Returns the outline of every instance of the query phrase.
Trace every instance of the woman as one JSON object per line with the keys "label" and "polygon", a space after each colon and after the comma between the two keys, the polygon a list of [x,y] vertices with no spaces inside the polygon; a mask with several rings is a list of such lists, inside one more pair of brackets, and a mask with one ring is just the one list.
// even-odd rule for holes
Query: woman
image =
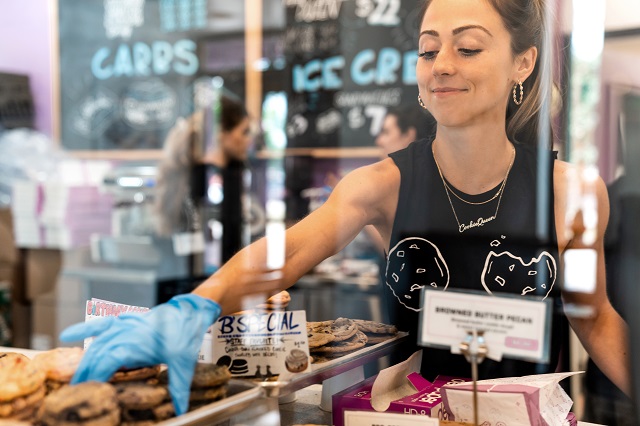
{"label": "woman", "polygon": [[[249,115],[242,103],[229,95],[222,95],[217,105],[218,117],[215,140],[204,140],[210,135],[204,135],[205,121],[212,120],[203,110],[199,110],[187,119],[179,119],[166,138],[164,149],[164,157],[159,166],[155,205],[157,234],[166,237],[185,232],[200,232],[204,226],[205,243],[204,270],[208,275],[215,271],[221,263],[241,248],[243,219],[246,224],[249,217],[262,219],[263,212],[247,193],[243,200],[242,182],[245,166],[252,143]],[[221,237],[220,230],[223,219],[226,225],[226,232]],[[260,232],[260,220],[250,231]],[[233,210],[237,206],[243,206],[247,210],[242,212]],[[225,184],[227,191],[226,203],[222,203]]]}
{"label": "woman", "polygon": [[[221,172],[231,164],[246,162],[252,144],[249,116],[242,103],[224,94],[219,101],[219,130],[215,141],[204,141],[204,111],[200,110],[186,119],[179,118],[168,134],[164,146],[164,154],[158,168],[158,182],[156,190],[156,204],[155,209],[158,220],[156,230],[159,235],[168,236],[179,232],[192,231],[194,226],[199,226],[193,223],[193,203],[192,196],[204,197],[204,187],[212,188],[213,193],[216,187],[221,195],[222,185]],[[209,169],[209,181],[204,186],[207,165]],[[192,188],[193,181],[201,182],[200,188]]]}
{"label": "woman", "polygon": [[249,116],[243,104],[239,101],[235,100],[228,96],[222,96],[220,100],[220,130],[218,140],[209,152],[206,152],[203,162],[207,164],[211,164],[221,168],[227,167],[230,162],[235,161],[243,162],[247,160],[252,141]]}
{"label": "woman", "polygon": [[[422,248],[437,246],[451,266],[448,285],[435,281],[441,290],[457,287],[491,291],[495,288],[484,288],[482,264],[491,253],[486,244],[496,239],[502,249],[528,258],[544,243],[544,257],[551,264],[559,264],[561,254],[578,241],[568,240],[564,227],[567,192],[564,176],[571,166],[558,161],[552,162],[553,180],[549,181],[551,224],[532,250],[529,240],[534,196],[535,149],[517,142],[537,134],[540,76],[536,67],[542,46],[544,7],[541,0],[432,0],[425,5],[421,22],[417,68],[419,99],[437,121],[436,139],[419,141],[378,163],[355,170],[343,178],[325,204],[286,232],[286,265],[276,274],[264,273],[266,243],[262,240],[241,251],[190,295],[179,296],[143,316],[129,316],[75,326],[62,334],[66,341],[97,335],[73,380],[106,379],[119,367],[162,362],[169,363],[171,390],[178,413],[184,410],[196,352],[205,329],[221,312],[226,314],[241,310],[243,297],[258,290],[269,294],[288,287],[318,263],[342,249],[365,225],[372,224],[387,243],[388,256],[386,296],[392,322],[415,335],[417,324],[417,304],[409,278],[396,273],[400,280],[389,279],[398,267],[399,248],[404,248],[408,238],[416,238]],[[600,220],[595,248],[598,254],[598,288],[592,296],[565,295],[575,301],[592,305],[597,313],[590,318],[570,319],[571,325],[594,360],[621,389],[629,391],[625,325],[609,304],[604,288],[602,239],[608,216],[605,186],[598,180],[597,192]],[[429,350],[424,373],[429,380],[430,366],[436,359],[440,374],[467,375],[468,365],[449,353]],[[504,365],[488,363],[481,375],[529,373],[528,366],[505,361]],[[558,286],[529,290],[506,285],[504,291],[525,295],[539,294],[556,299]],[[551,372],[557,367],[550,362],[535,372]],[[424,258],[411,258],[410,262],[421,262]]]}

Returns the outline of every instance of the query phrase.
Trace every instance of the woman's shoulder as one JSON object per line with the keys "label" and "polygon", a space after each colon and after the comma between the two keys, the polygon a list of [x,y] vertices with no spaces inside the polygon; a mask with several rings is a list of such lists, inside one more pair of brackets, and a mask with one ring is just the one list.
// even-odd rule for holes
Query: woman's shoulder
{"label": "woman's shoulder", "polygon": [[340,202],[355,206],[367,215],[374,216],[388,207],[389,203],[395,205],[392,201],[399,191],[400,183],[400,172],[391,159],[387,158],[378,162],[355,169],[343,177],[334,190],[330,199],[340,200]]}
{"label": "woman's shoulder", "polygon": [[389,154],[389,156],[396,164],[401,165],[409,161],[416,162],[422,162],[431,152],[431,144],[434,140],[427,138],[414,141],[404,148]]}
{"label": "woman's shoulder", "polygon": [[574,165],[565,161],[556,159],[554,163],[554,176],[559,177],[566,176],[568,173],[577,172],[577,167]]}
{"label": "woman's shoulder", "polygon": [[580,166],[561,160],[555,160],[554,165],[554,188],[561,191],[564,195],[570,190],[576,190],[583,189],[590,186],[595,189],[595,193],[599,195],[603,192],[606,193],[606,185],[595,167],[584,166]]}
{"label": "woman's shoulder", "polygon": [[400,177],[399,171],[393,160],[390,157],[371,164],[357,168],[346,175],[344,179],[352,182],[357,181],[376,186],[388,183],[392,183]]}

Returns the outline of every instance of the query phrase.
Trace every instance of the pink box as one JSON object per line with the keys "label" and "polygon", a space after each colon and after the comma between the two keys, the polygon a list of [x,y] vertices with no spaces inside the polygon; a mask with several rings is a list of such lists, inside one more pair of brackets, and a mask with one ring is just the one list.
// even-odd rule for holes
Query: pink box
{"label": "pink box", "polygon": [[[441,419],[445,419],[446,413],[443,408],[440,388],[447,384],[460,383],[469,380],[460,378],[445,376],[437,376],[432,384],[417,373],[413,372],[406,377],[415,388],[419,390],[415,393],[391,402],[386,411],[415,415],[424,415]],[[344,411],[375,411],[371,404],[371,392],[377,376],[375,376],[333,395],[332,399],[333,413],[333,426],[344,426]]]}
{"label": "pink box", "polygon": [[[569,410],[573,403],[570,398],[558,383],[562,379],[576,373],[555,373],[547,374],[483,380],[477,382],[477,413],[480,423],[487,423],[494,424],[506,423],[512,426],[557,426],[575,423],[575,418]],[[473,401],[473,384],[470,382],[461,384],[452,384],[443,387],[442,392],[443,409],[447,414],[448,420],[465,423],[474,420]]]}

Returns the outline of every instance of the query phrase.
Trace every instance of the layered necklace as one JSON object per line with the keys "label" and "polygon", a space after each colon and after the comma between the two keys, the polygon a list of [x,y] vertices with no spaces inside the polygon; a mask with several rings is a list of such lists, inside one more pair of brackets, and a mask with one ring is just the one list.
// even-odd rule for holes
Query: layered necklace
{"label": "layered necklace", "polygon": [[[515,159],[515,147],[513,147],[513,154],[505,176],[496,193],[487,200],[479,202],[473,202],[466,200],[456,193],[456,192],[445,179],[436,158],[435,149],[435,143],[432,143],[432,153],[438,172],[440,176],[453,213],[457,223],[459,232],[461,233],[472,228],[484,226],[487,223],[496,219],[500,206],[502,198],[509,174]],[[474,220],[470,220],[469,223],[461,223],[455,209],[451,198],[451,194],[464,203],[477,206],[486,204],[497,199],[497,204],[496,209],[493,215],[486,218],[482,217],[481,216]]]}

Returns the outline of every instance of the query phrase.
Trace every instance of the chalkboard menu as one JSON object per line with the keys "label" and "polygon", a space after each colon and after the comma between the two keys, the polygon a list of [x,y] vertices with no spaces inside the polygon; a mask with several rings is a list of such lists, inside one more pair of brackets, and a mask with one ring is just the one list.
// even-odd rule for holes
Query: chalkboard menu
{"label": "chalkboard menu", "polygon": [[161,148],[165,135],[178,116],[185,116],[192,112],[193,91],[191,85],[200,66],[194,38],[207,27],[207,0],[157,0],[153,1],[137,0],[59,0],[60,81],[61,89],[61,142],[65,148],[73,150],[152,149]]}
{"label": "chalkboard menu", "polygon": [[[241,97],[244,84],[244,0],[59,0],[61,144],[68,150],[112,150],[161,149],[167,132],[179,117],[193,113],[194,86],[199,77],[218,75]],[[263,0],[264,54],[273,64],[263,75],[264,91],[286,92],[288,101],[286,129],[289,147],[371,146],[388,107],[416,102],[415,63],[417,59],[418,2],[411,0]],[[282,40],[283,52],[272,59],[269,50],[280,52],[273,40]]]}
{"label": "chalkboard menu", "polygon": [[285,35],[286,56],[291,72],[287,132],[290,147],[310,147],[371,146],[381,127],[387,108],[403,104],[417,104],[417,92],[415,70],[417,58],[417,46],[419,2],[410,0],[285,0],[287,23]]}

